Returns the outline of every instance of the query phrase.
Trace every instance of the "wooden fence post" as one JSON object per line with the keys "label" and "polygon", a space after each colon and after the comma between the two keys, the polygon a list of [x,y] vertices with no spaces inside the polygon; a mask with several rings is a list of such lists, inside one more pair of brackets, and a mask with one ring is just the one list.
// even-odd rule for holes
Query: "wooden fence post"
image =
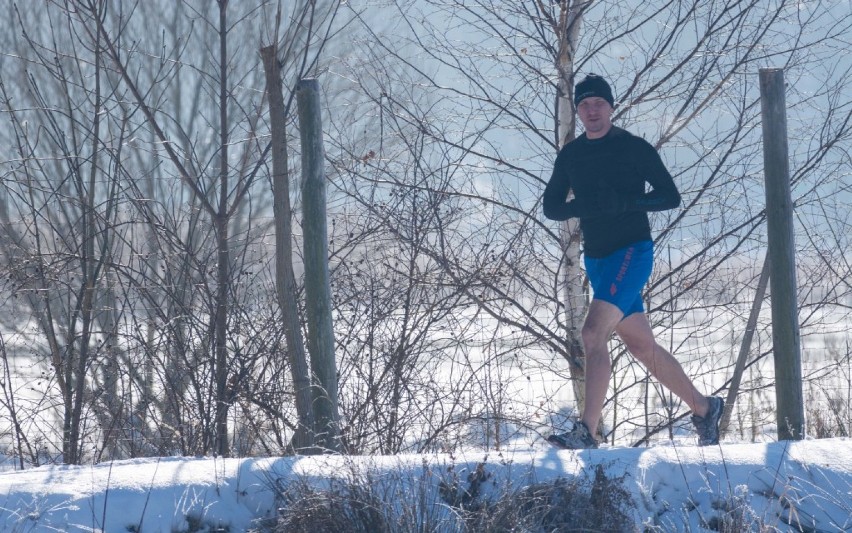
{"label": "wooden fence post", "polygon": [[804,415],[798,313],[792,202],[788,154],[784,74],[782,69],[759,69],[761,98],[762,126],[764,145],[765,183],[771,294],[773,345],[775,370],[778,440],[798,440],[804,437]]}
{"label": "wooden fence post", "polygon": [[296,92],[302,152],[302,189],[306,307],[308,332],[308,346],[314,378],[314,407],[316,444],[330,451],[339,451],[340,445],[338,437],[339,424],[337,375],[329,277],[326,210],[325,159],[322,138],[322,124],[318,81],[314,79],[302,79],[298,83]]}

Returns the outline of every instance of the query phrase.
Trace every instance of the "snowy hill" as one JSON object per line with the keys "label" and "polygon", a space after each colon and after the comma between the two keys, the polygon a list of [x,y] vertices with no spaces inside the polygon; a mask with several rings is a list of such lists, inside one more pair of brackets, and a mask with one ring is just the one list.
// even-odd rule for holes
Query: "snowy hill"
{"label": "snowy hill", "polygon": [[721,528],[722,520],[735,518],[745,524],[772,526],[779,530],[802,531],[848,531],[852,526],[852,438],[757,444],[728,444],[704,449],[680,444],[643,448],[607,448],[577,452],[543,448],[522,451],[381,457],[335,456],[237,459],[193,458],[136,459],[89,466],[52,466],[0,473],[0,529],[4,531],[131,531],[154,532],[187,531],[244,531],[257,527],[258,519],[274,516],[282,501],[275,499],[285,486],[299,484],[328,490],[335,482],[364,478],[385,498],[396,500],[401,508],[416,495],[432,507],[431,517],[441,516],[451,532],[455,510],[439,487],[463,491],[479,471],[479,499],[495,498],[503,491],[565,480],[594,479],[596,472],[621,483],[631,501],[625,510],[638,531],[701,531]]}

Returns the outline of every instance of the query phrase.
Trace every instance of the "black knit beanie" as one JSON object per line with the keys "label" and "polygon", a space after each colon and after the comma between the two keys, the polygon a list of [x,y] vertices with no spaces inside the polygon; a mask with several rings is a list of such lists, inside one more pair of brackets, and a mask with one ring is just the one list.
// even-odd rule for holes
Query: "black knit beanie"
{"label": "black knit beanie", "polygon": [[600,97],[607,101],[614,108],[614,99],[611,87],[604,78],[596,74],[589,74],[575,86],[574,101],[576,107],[583,99],[590,97]]}

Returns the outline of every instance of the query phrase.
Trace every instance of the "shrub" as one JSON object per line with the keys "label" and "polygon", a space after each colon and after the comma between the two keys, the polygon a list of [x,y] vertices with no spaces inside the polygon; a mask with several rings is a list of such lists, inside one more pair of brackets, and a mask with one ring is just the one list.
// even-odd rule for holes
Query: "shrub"
{"label": "shrub", "polygon": [[424,468],[425,475],[417,479],[403,480],[401,474],[378,481],[375,475],[353,476],[345,480],[332,480],[322,489],[303,479],[295,480],[278,489],[278,515],[260,529],[273,533],[329,533],[338,531],[380,533],[432,532],[489,533],[520,531],[531,533],[586,531],[633,531],[633,522],[626,510],[632,503],[622,478],[608,478],[602,465],[597,466],[593,477],[562,478],[515,488],[508,482],[497,488],[484,462],[480,464],[464,478],[453,466],[449,467],[444,476],[436,480],[431,469]]}

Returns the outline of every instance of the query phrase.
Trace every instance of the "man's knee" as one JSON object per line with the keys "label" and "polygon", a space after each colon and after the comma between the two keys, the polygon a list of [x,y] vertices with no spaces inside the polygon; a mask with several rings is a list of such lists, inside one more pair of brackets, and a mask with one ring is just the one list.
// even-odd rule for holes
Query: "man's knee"
{"label": "man's knee", "polygon": [[595,322],[586,321],[582,327],[581,334],[584,346],[587,352],[596,348],[605,347],[610,339],[613,332]]}
{"label": "man's knee", "polygon": [[588,353],[590,349],[605,347],[610,339],[623,315],[617,307],[610,303],[597,300],[593,300],[588,314],[581,330],[581,336],[583,340],[584,347]]}
{"label": "man's knee", "polygon": [[621,337],[628,351],[637,359],[643,362],[652,358],[655,353],[657,345],[654,339],[645,337],[624,339],[626,338]]}
{"label": "man's knee", "polygon": [[641,360],[645,358],[652,357],[657,347],[657,343],[652,330],[646,318],[643,314],[633,314],[625,319],[617,326],[616,331],[622,341],[629,352],[637,358]]}

